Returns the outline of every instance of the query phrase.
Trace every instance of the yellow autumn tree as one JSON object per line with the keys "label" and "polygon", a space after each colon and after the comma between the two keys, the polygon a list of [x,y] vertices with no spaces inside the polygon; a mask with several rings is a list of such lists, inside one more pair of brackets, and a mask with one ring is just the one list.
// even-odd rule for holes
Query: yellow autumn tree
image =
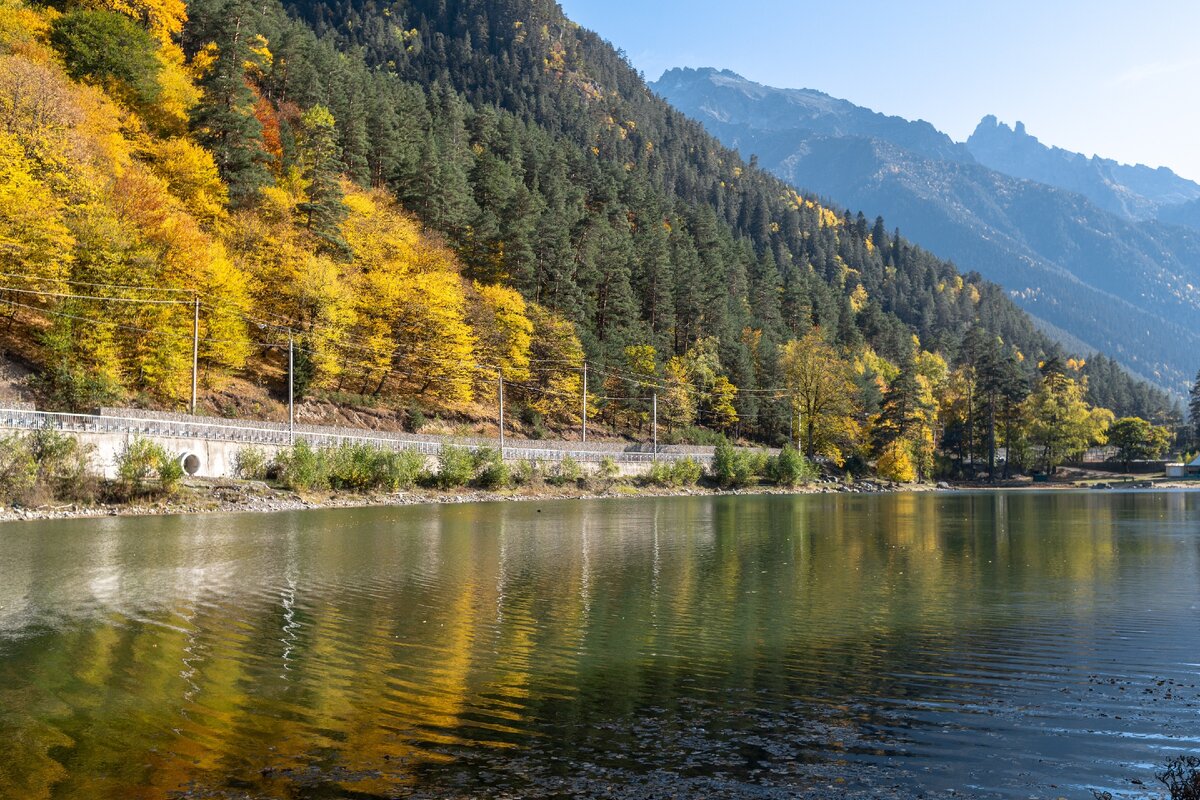
{"label": "yellow autumn tree", "polygon": [[[33,177],[34,165],[30,163],[18,140],[7,132],[0,130],[0,270],[9,274],[32,275],[49,280],[59,279],[67,275],[75,239],[65,223],[63,205],[48,187]],[[48,287],[44,281],[28,281],[10,278],[5,281],[10,285],[14,282],[26,287],[35,286]]]}
{"label": "yellow autumn tree", "polygon": [[424,235],[415,221],[403,214],[387,194],[378,190],[365,192],[346,185],[345,203],[349,212],[342,226],[343,237],[354,254],[352,347],[348,344],[346,353],[349,364],[364,358],[376,393],[390,386],[397,392],[452,403],[471,401],[476,370],[476,338],[467,321],[467,297],[457,260],[445,246]]}
{"label": "yellow autumn tree", "polygon": [[684,357],[674,356],[664,365],[662,379],[664,387],[659,399],[660,417],[665,423],[669,432],[692,425],[696,419],[697,405],[697,393]]}
{"label": "yellow autumn tree", "polygon": [[82,0],[81,5],[88,9],[109,11],[125,15],[140,23],[151,32],[162,45],[169,45],[182,31],[183,26],[187,19],[187,12],[184,0]]}
{"label": "yellow autumn tree", "polygon": [[801,448],[807,457],[824,456],[840,466],[844,461],[847,453],[858,439],[858,426],[855,418],[857,389],[851,378],[851,365],[844,360],[833,346],[825,341],[819,329],[813,328],[803,338],[785,343],[780,350],[780,368],[793,415],[798,419]]}
{"label": "yellow autumn tree", "polygon": [[530,376],[530,353],[534,326],[528,315],[526,300],[514,289],[497,285],[485,285],[475,282],[472,287],[475,301],[471,318],[477,340],[477,358],[482,363],[499,367],[507,381],[526,382]]}
{"label": "yellow autumn tree", "polygon": [[[535,303],[528,303],[527,308],[529,318],[533,325],[531,345],[531,377],[526,387],[518,390],[517,395],[530,407],[547,419],[564,424],[579,424],[582,416],[584,351],[573,324],[559,315]],[[589,397],[589,416],[596,413],[595,400]]]}

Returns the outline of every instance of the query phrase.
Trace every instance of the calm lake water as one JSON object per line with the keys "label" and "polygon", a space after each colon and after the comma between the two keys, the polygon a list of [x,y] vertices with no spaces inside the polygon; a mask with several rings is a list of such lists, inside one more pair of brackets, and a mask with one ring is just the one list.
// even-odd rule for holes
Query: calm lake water
{"label": "calm lake water", "polygon": [[514,503],[0,525],[0,798],[773,797],[1091,797],[1091,786],[1132,797],[1170,755],[1200,751],[1200,492],[1080,492],[732,497]]}

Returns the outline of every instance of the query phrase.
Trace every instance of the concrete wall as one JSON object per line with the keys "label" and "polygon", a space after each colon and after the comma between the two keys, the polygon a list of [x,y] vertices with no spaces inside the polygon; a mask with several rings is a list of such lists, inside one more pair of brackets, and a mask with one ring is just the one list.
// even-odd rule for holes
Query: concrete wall
{"label": "concrete wall", "polygon": [[[203,478],[234,478],[238,451],[250,447],[262,450],[270,460],[283,448],[277,445],[212,440],[200,438],[182,438],[141,434],[143,437],[160,445],[169,453],[182,460],[192,454],[198,461],[194,475]],[[77,432],[70,433],[81,441],[94,447],[93,464],[106,478],[115,478],[117,457],[135,434]],[[616,465],[620,476],[636,476],[646,474],[654,462],[631,462],[619,461]],[[512,467],[526,458],[519,448],[506,449],[506,462]],[[594,473],[599,467],[599,463],[580,462],[579,467],[586,473]],[[427,464],[430,469],[437,469],[437,456],[426,455]],[[555,461],[540,459],[545,469],[553,469]],[[706,465],[709,459],[697,458]]]}
{"label": "concrete wall", "polygon": [[[251,445],[246,443],[210,440],[197,438],[189,439],[151,435],[143,437],[164,447],[167,452],[181,458],[191,454],[198,458],[199,464],[195,473],[196,477],[218,478],[233,477],[236,455],[241,449],[253,446],[267,453],[269,459],[281,448],[273,445]],[[134,434],[74,432],[71,434],[82,442],[94,446],[93,465],[107,478],[115,477],[117,456],[128,444]]]}

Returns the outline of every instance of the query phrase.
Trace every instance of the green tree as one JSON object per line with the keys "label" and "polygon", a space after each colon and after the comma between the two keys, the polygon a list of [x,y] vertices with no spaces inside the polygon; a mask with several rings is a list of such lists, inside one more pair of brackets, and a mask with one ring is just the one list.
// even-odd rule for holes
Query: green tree
{"label": "green tree", "polygon": [[1113,422],[1107,433],[1108,443],[1118,449],[1119,457],[1128,471],[1133,460],[1149,460],[1159,458],[1165,453],[1171,442],[1171,433],[1167,428],[1153,425],[1146,420],[1136,417],[1124,417]]}
{"label": "green tree", "polygon": [[806,457],[810,459],[819,454],[827,457],[840,465],[844,462],[844,453],[857,437],[857,427],[854,420],[856,388],[851,378],[850,367],[823,338],[818,328],[813,328],[801,339],[787,342],[780,350],[780,367],[794,417],[798,415],[802,448]]}
{"label": "green tree", "polygon": [[1042,379],[1037,388],[1026,400],[1024,414],[1029,426],[1029,437],[1031,444],[1040,449],[1039,461],[1042,468],[1052,472],[1069,454],[1081,452],[1093,444],[1102,444],[1105,440],[1104,434],[1113,418],[1111,411],[1089,407],[1084,398],[1086,387],[1066,376],[1060,360],[1052,359],[1042,366]]}
{"label": "green tree", "polygon": [[256,98],[247,82],[246,65],[252,57],[250,41],[253,35],[252,24],[254,13],[248,0],[225,0],[216,5],[210,16],[211,38],[202,53],[204,60],[211,60],[199,81],[203,96],[191,113],[191,123],[198,139],[213,155],[220,173],[228,187],[230,203],[236,207],[250,204],[256,199],[259,188],[268,182],[269,175],[265,167],[267,156],[263,146],[262,125],[254,113]]}
{"label": "green tree", "polygon": [[63,56],[69,74],[74,78],[94,82],[132,105],[149,105],[159,96],[160,88],[157,79],[161,64],[156,57],[157,43],[150,33],[125,16],[106,11],[85,11],[71,12],[55,20],[51,27],[50,42]]}
{"label": "green tree", "polygon": [[1189,418],[1192,430],[1192,438],[1194,446],[1200,446],[1200,371],[1198,371],[1195,382],[1190,391],[1188,408]]}
{"label": "green tree", "polygon": [[340,164],[335,119],[325,106],[315,105],[303,114],[297,148],[304,181],[306,198],[297,205],[297,210],[304,218],[305,227],[312,231],[322,242],[325,249],[340,255],[349,255],[351,249],[342,236],[341,225],[348,213],[340,180]]}

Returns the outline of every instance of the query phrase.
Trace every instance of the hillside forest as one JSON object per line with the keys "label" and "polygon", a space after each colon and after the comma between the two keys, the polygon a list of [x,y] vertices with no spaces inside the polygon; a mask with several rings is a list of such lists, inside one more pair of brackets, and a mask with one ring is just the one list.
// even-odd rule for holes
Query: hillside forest
{"label": "hillside forest", "polygon": [[185,409],[191,389],[194,326],[202,391],[259,382],[284,395],[288,342],[294,343],[296,394],[401,410],[411,422],[432,414],[487,420],[502,380],[515,430],[574,436],[582,417],[586,368],[588,417],[612,435],[646,438],[655,401],[663,441],[709,441],[718,436],[774,444],[794,438],[809,458],[907,480],[957,472],[977,463],[1047,469],[1092,445],[1107,443],[1154,458],[1178,443],[1182,412],[1161,392],[1133,379],[1109,358],[1075,358],[1037,331],[1000,288],[935,257],[884,225],[803,196],[735,155],[651,94],[618,52],[564,18],[553,2],[421,2],[287,8],[271,0],[64,0],[47,4],[0,0],[0,285],[6,349],[36,368],[35,387],[47,408],[80,409],[121,402]]}

